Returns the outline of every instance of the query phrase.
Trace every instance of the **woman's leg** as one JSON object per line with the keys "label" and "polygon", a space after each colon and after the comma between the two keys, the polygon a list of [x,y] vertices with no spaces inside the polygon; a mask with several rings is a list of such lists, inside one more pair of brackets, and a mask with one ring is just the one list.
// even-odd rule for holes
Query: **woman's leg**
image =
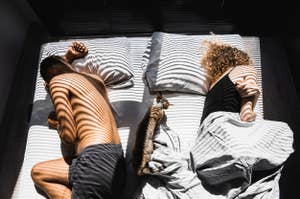
{"label": "woman's leg", "polygon": [[35,165],[32,169],[31,175],[34,182],[36,186],[37,186],[43,191],[52,199],[70,199],[71,197],[71,189],[68,181],[69,165],[65,162],[63,158],[59,158],[61,159],[52,160],[39,163]]}

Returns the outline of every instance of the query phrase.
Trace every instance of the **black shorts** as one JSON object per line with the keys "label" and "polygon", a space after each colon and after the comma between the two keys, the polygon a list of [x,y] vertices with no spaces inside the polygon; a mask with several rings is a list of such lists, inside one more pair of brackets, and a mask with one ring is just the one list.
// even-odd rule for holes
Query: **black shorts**
{"label": "black shorts", "polygon": [[72,188],[72,199],[91,199],[89,198],[98,199],[106,199],[119,198],[119,196],[122,192],[122,188],[124,184],[125,180],[125,162],[122,149],[121,144],[99,144],[86,147],[79,155],[76,159],[73,159],[72,163],[69,168],[69,182]]}

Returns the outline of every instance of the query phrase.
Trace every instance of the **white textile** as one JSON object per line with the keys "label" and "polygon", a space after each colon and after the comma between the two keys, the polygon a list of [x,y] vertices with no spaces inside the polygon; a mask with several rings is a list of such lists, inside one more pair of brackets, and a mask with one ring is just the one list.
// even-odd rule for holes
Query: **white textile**
{"label": "white textile", "polygon": [[193,159],[193,166],[197,173],[199,178],[206,184],[210,186],[219,186],[226,187],[227,196],[231,199],[235,197],[246,189],[252,184],[251,180],[253,176],[253,171],[260,171],[272,169],[282,166],[289,156],[293,151],[293,133],[287,124],[283,122],[260,119],[252,122],[244,122],[240,120],[239,113],[223,112],[222,111],[212,113],[206,118],[200,126],[195,143],[191,150],[191,154]]}
{"label": "white textile", "polygon": [[[279,189],[278,185],[283,163],[293,151],[293,133],[287,124],[283,122],[264,120],[258,120],[254,122],[242,122],[239,118],[239,113],[220,112],[216,112],[211,114],[204,120],[199,129],[199,133],[194,146],[191,151],[192,160],[182,152],[180,146],[180,141],[177,134],[173,131],[163,122],[156,132],[154,140],[154,151],[148,164],[152,174],[146,179],[142,192],[144,199],[193,199],[197,198],[214,199],[236,198],[241,199],[270,199],[279,198]],[[276,170],[255,182],[252,182],[252,171],[259,170],[272,169]],[[197,173],[193,172],[192,165],[197,171]],[[221,187],[223,190],[213,190]]]}

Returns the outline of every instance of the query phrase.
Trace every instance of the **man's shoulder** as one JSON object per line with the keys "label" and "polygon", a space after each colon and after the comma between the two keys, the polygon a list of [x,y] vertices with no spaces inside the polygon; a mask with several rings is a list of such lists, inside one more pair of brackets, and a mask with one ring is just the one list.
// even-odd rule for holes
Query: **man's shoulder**
{"label": "man's shoulder", "polygon": [[71,79],[80,78],[81,75],[76,73],[63,73],[65,74],[61,74],[54,77],[53,78],[51,81],[55,82],[58,81],[70,80]]}
{"label": "man's shoulder", "polygon": [[58,75],[52,78],[50,82],[49,86],[58,85],[63,85],[61,86],[65,85],[64,86],[68,85],[70,86],[75,79],[79,77],[76,77],[76,74],[70,73],[66,73],[64,74]]}

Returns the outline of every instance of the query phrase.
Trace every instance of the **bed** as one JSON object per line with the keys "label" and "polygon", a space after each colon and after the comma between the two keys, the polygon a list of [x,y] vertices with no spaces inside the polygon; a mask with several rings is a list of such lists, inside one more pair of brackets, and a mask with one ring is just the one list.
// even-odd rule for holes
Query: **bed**
{"label": "bed", "polygon": [[[120,136],[124,153],[126,155],[127,169],[127,176],[126,191],[123,198],[132,198],[139,184],[139,179],[135,177],[131,164],[132,156],[132,151],[135,139],[135,135],[137,127],[150,105],[152,105],[156,95],[150,92],[143,79],[143,70],[141,64],[145,58],[145,50],[151,37],[128,37],[131,55],[130,59],[134,74],[134,86],[126,89],[109,89],[109,98],[116,113],[116,117]],[[52,108],[49,97],[44,89],[43,81],[38,73],[36,82],[33,106],[24,159],[12,197],[13,199],[44,198],[44,196],[37,192],[31,179],[30,172],[33,165],[39,162],[61,157],[59,137],[55,131],[48,129],[47,122],[47,118],[48,114]],[[166,112],[168,119],[168,125],[179,134],[181,144],[183,151],[188,154],[191,144],[195,139],[200,120],[205,98],[205,96],[192,94],[167,93],[163,95],[173,104]],[[262,92],[262,87],[260,41],[258,37],[249,37],[243,36],[243,42],[253,60],[258,73],[258,83]],[[45,58],[47,49],[55,47],[57,50],[65,49],[65,45],[75,39],[67,39],[49,43],[45,43],[41,48],[39,61]],[[279,181],[280,173],[271,183],[273,195],[279,198]],[[261,94],[258,100],[255,110],[259,118],[263,118],[263,99]],[[93,40],[85,39],[79,39],[84,42],[90,42]]]}

